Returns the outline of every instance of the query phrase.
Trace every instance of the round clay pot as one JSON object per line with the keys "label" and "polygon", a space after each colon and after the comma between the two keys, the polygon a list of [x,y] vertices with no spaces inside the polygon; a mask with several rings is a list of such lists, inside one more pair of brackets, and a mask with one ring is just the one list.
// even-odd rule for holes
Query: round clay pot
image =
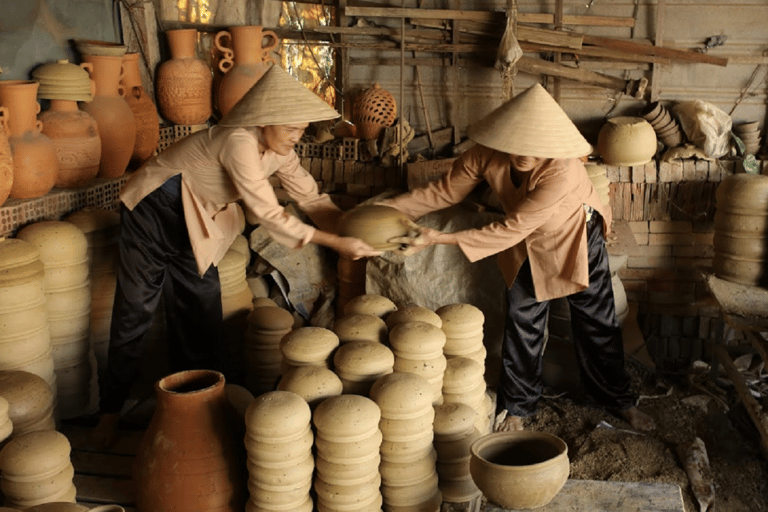
{"label": "round clay pot", "polygon": [[315,366],[293,367],[283,374],[278,385],[277,390],[282,391],[290,391],[300,396],[313,408],[328,397],[339,395],[343,392],[343,386],[341,381],[335,373],[327,368]]}
{"label": "round clay pot", "polygon": [[307,365],[328,366],[334,350],[339,346],[338,336],[329,329],[313,326],[306,326],[293,330],[285,335],[280,342],[280,350],[284,356],[284,360],[291,365],[300,366]]}
{"label": "round clay pot", "polygon": [[645,119],[626,116],[612,118],[607,121],[599,131],[597,149],[604,162],[608,165],[617,166],[638,166],[649,162],[657,151],[657,136],[654,128]]}
{"label": "round clay pot", "polygon": [[442,329],[446,334],[447,337],[459,337],[476,334],[478,328],[482,328],[484,321],[484,314],[480,309],[470,304],[459,303],[442,306],[435,311],[442,320]]}
{"label": "round clay pot", "polygon": [[427,409],[432,407],[433,398],[430,386],[426,379],[416,374],[404,372],[396,372],[384,376],[378,379],[371,388],[370,396],[380,408],[382,416],[391,419],[410,419],[418,417]]}
{"label": "round clay pot", "polygon": [[121,57],[125,54],[127,47],[119,43],[98,40],[84,39],[75,39],[74,42],[76,49],[83,55],[98,55],[117,56]]}
{"label": "round clay pot", "polygon": [[381,343],[386,343],[388,331],[386,323],[379,317],[375,315],[365,314],[356,314],[341,317],[335,321],[332,329],[339,338],[341,344],[347,343],[353,341],[371,341]]}
{"label": "round clay pot", "polygon": [[0,394],[9,402],[9,410],[8,414],[14,426],[14,435],[31,430],[33,425],[37,425],[39,420],[50,417],[53,407],[54,395],[49,385],[42,377],[26,371],[0,370]]}
{"label": "round clay pot", "polygon": [[353,298],[347,304],[344,309],[344,315],[349,316],[355,314],[369,314],[377,316],[385,320],[390,313],[397,310],[397,306],[389,299],[383,296],[374,294],[364,294]]}
{"label": "round clay pot", "polygon": [[441,355],[446,342],[446,336],[442,329],[430,323],[416,321],[400,323],[394,327],[389,334],[389,343],[393,350],[398,354],[411,359],[420,358],[435,357]]}
{"label": "round clay pot", "polygon": [[306,401],[296,394],[288,391],[273,391],[256,397],[249,406],[245,416],[247,432],[251,435],[272,439],[288,436],[304,430],[311,420],[312,413]]}
{"label": "round clay pot", "polygon": [[407,217],[395,208],[382,205],[359,205],[343,215],[339,231],[339,235],[359,238],[376,250],[385,251],[398,249],[401,244],[388,242],[392,238],[405,236],[408,234]]}
{"label": "round clay pot", "polygon": [[340,395],[329,398],[321,403],[315,410],[313,414],[313,422],[319,434],[330,440],[346,440],[365,439],[377,431],[381,413],[377,404],[369,398],[357,395]]}
{"label": "round clay pot", "polygon": [[568,478],[569,470],[568,448],[565,442],[556,436],[543,432],[513,431],[488,434],[476,440],[471,447],[470,472],[476,485],[490,501],[509,509],[531,509],[541,507],[549,503],[562,488]]}
{"label": "round clay pot", "polygon": [[411,305],[398,309],[387,316],[386,325],[391,330],[395,325],[411,321],[418,321],[428,323],[442,329],[442,320],[436,312],[420,306]]}

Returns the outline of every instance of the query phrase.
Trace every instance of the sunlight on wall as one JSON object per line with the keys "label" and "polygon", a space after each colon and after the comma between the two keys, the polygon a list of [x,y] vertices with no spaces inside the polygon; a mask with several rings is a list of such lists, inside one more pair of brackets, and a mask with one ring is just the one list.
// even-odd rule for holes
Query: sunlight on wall
{"label": "sunlight on wall", "polygon": [[176,6],[179,13],[179,21],[190,22],[208,23],[211,21],[213,13],[211,12],[210,0],[177,0]]}

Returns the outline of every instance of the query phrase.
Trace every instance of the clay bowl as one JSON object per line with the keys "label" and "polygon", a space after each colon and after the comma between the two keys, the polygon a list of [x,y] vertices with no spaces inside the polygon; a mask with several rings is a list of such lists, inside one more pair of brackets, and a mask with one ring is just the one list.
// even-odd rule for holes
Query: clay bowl
{"label": "clay bowl", "polygon": [[470,473],[476,485],[490,501],[494,502],[506,509],[531,509],[541,507],[549,503],[563,487],[569,476],[569,462],[566,443],[556,436],[543,432],[521,431],[491,433],[479,438],[470,446]]}
{"label": "clay bowl", "polygon": [[640,112],[640,116],[647,120],[647,121],[651,123],[655,120],[663,115],[666,111],[665,107],[659,102],[657,101],[649,104]]}
{"label": "clay bowl", "polygon": [[399,210],[383,205],[359,205],[345,214],[342,219],[339,234],[343,236],[350,236],[363,240],[376,250],[386,251],[398,249],[400,244],[387,242],[392,238],[406,236],[409,230],[405,223],[406,217]]}
{"label": "clay bowl", "polygon": [[745,122],[734,124],[732,129],[735,133],[740,134],[744,134],[750,132],[755,132],[759,131],[759,121],[752,121],[750,122]]}

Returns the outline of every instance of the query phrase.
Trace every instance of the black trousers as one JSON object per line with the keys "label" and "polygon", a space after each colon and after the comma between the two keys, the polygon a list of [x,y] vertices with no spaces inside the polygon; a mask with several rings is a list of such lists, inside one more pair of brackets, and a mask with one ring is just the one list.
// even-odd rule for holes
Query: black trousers
{"label": "black trousers", "polygon": [[117,274],[117,283],[112,316],[107,370],[100,382],[100,409],[102,413],[119,411],[128,397],[132,386],[140,374],[147,334],[152,324],[161,296],[164,297],[170,370],[174,372],[194,368],[222,370],[223,357],[221,292],[217,266],[211,266],[202,278],[198,273],[185,222],[181,197],[181,178],[178,174],[147,196],[131,212],[123,205],[121,209],[121,231],[119,245],[120,262]]}
{"label": "black trousers", "polygon": [[[631,380],[625,368],[622,333],[617,320],[607,252],[602,234],[602,217],[595,211],[587,225],[589,260],[589,288],[568,296],[576,360],[580,369],[582,385],[587,396],[603,407],[618,411],[632,407],[636,400],[630,390]],[[497,395],[497,413],[506,409],[510,415],[524,417],[535,413],[542,390],[542,360],[545,343],[545,329],[548,319],[549,301],[536,302],[529,261],[525,261],[512,287],[507,291],[508,307],[502,351],[502,369]]]}

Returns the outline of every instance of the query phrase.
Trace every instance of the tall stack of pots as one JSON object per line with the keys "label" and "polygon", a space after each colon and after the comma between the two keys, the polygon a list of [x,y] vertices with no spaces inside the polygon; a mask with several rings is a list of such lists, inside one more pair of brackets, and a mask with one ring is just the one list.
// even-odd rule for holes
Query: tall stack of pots
{"label": "tall stack of pots", "polygon": [[243,356],[246,369],[246,380],[245,385],[255,396],[273,390],[282,372],[282,353],[280,349],[280,343],[283,337],[292,330],[294,319],[291,313],[270,301],[273,305],[257,306],[246,317],[247,325],[244,337],[244,351]]}
{"label": "tall stack of pots", "polygon": [[390,345],[395,356],[394,367],[395,372],[405,372],[419,375],[427,381],[430,387],[433,405],[439,405],[443,400],[442,391],[444,374],[446,367],[447,361],[443,351],[446,341],[445,334],[440,328],[425,322],[414,321],[401,323],[393,327],[389,337]]}

